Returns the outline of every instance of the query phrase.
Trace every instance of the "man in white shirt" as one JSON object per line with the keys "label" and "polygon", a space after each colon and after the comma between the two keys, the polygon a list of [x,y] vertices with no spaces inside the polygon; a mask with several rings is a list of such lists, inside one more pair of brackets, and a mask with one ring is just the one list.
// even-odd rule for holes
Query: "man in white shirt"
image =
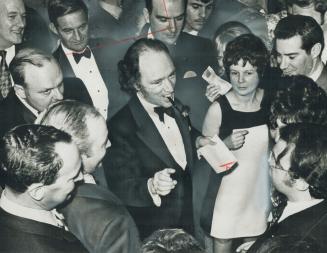
{"label": "man in white shirt", "polygon": [[275,38],[275,47],[277,55],[277,59],[278,65],[283,75],[304,75],[311,78],[322,88],[327,92],[327,69],[320,58],[325,45],[324,40],[323,32],[320,26],[312,17],[299,15],[291,15],[280,20],[274,32]]}
{"label": "man in white shirt", "polygon": [[15,45],[20,44],[22,41],[25,25],[26,27],[25,16],[25,9],[24,5],[23,0],[2,0],[0,3],[0,61],[0,100],[4,99],[8,94],[13,84],[11,77],[9,73],[8,67],[12,59],[14,58],[16,51]]}
{"label": "man in white shirt", "polygon": [[[53,54],[58,61],[63,70],[63,76],[72,76],[80,78],[84,83],[92,99],[93,104],[99,111],[106,120],[108,116],[109,96],[109,89],[111,90],[115,82],[116,62],[112,55],[116,53],[115,49],[109,48],[113,43],[111,39],[95,40],[89,40],[88,8],[82,0],[55,0],[49,2],[48,11],[50,22],[49,28],[53,32],[60,38],[60,44]],[[119,94],[111,94],[112,96],[119,96]],[[116,101],[117,97],[112,99]],[[113,110],[117,110],[113,106]],[[114,106],[117,104],[114,101]]]}
{"label": "man in white shirt", "polygon": [[121,87],[125,91],[131,93],[132,97],[128,104],[111,119],[108,124],[110,128],[109,136],[112,146],[108,151],[104,161],[104,166],[109,188],[120,197],[131,213],[140,231],[141,239],[149,235],[158,228],[169,227],[181,227],[192,233],[192,191],[190,171],[193,165],[194,149],[187,117],[180,103],[174,99],[174,88],[176,81],[175,68],[166,46],[158,40],[146,39],[140,39],[129,48],[123,60],[119,63]]}
{"label": "man in white shirt", "polygon": [[76,238],[65,230],[63,218],[54,210],[62,203],[69,200],[77,182],[82,179],[80,171],[81,165],[81,160],[79,152],[70,135],[52,127],[36,125],[22,125],[11,130],[0,140],[1,173],[4,178],[5,187],[0,200],[0,237],[1,241],[0,252],[87,252]]}

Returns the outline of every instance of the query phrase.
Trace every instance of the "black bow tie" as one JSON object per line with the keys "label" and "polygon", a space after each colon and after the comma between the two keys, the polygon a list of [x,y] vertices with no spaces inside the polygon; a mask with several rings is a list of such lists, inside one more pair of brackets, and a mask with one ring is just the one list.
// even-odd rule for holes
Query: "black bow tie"
{"label": "black bow tie", "polygon": [[82,57],[90,58],[91,56],[91,52],[89,48],[87,46],[84,51],[81,53],[74,52],[72,53],[75,61],[78,64],[79,63]]}
{"label": "black bow tie", "polygon": [[161,107],[155,107],[154,110],[155,113],[157,113],[161,122],[164,122],[164,115],[165,113],[169,116],[174,118],[175,117],[175,113],[173,107],[167,107],[169,108]]}

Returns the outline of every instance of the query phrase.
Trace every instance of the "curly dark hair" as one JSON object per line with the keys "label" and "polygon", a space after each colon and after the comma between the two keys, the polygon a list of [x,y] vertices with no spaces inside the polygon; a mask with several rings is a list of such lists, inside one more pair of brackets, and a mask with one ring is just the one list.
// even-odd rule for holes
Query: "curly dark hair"
{"label": "curly dark hair", "polygon": [[136,90],[135,86],[138,86],[140,81],[139,61],[139,57],[140,57],[142,53],[151,51],[156,52],[163,52],[169,55],[169,51],[165,44],[159,40],[142,38],[133,43],[128,49],[123,59],[124,60],[119,61],[118,66],[119,82],[122,90],[130,94],[135,94]]}
{"label": "curly dark hair", "polygon": [[293,150],[291,156],[291,168],[289,169],[291,178],[294,179],[303,178],[309,185],[309,190],[312,197],[325,199],[327,195],[327,136],[326,125],[299,123],[301,124],[290,124],[280,129],[280,138],[288,143],[289,147],[292,143],[295,147]]}
{"label": "curly dark hair", "polygon": [[228,43],[225,50],[223,62],[228,78],[230,74],[230,66],[238,64],[239,60],[243,60],[244,66],[248,61],[252,66],[257,67],[257,71],[260,79],[262,77],[264,72],[267,65],[269,61],[269,54],[267,49],[262,40],[258,37],[252,34],[243,34]]}
{"label": "curly dark hair", "polygon": [[299,76],[287,76],[280,78],[277,84],[277,88],[276,95],[271,105],[270,110],[269,123],[271,128],[277,128],[277,119],[286,124],[293,123],[310,123],[327,125],[327,96],[323,89],[318,86],[312,79],[305,76],[297,75]]}

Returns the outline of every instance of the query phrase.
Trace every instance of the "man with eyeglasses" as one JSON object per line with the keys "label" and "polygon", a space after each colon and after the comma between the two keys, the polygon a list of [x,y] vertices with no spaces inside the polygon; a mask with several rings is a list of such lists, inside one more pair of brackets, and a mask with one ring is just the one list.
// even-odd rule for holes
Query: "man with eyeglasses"
{"label": "man with eyeglasses", "polygon": [[273,148],[271,153],[269,162],[271,169],[271,176],[274,187],[279,193],[277,212],[273,212],[273,217],[269,228],[255,243],[247,252],[255,252],[264,241],[275,236],[286,235],[300,236],[303,238],[309,238],[314,240],[326,251],[325,235],[327,230],[327,203],[325,199],[327,195],[327,137],[326,126],[321,125],[303,124],[290,124],[280,129],[280,136]]}

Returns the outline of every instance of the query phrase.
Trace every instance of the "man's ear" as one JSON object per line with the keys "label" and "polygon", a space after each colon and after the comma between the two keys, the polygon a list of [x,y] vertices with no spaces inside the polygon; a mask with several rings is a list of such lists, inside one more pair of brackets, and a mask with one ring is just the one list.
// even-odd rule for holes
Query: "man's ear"
{"label": "man's ear", "polygon": [[150,23],[150,17],[149,19],[150,15],[149,12],[147,8],[143,8],[143,14],[146,22],[149,23]]}
{"label": "man's ear", "polygon": [[139,85],[137,81],[134,85],[134,87],[136,91],[140,91],[141,89],[140,85]]}
{"label": "man's ear", "polygon": [[304,191],[308,190],[309,186],[309,185],[304,179],[300,178],[298,179],[296,179],[294,183],[295,188],[299,191]]}
{"label": "man's ear", "polygon": [[318,57],[320,54],[322,50],[322,46],[321,43],[317,43],[315,44],[314,44],[310,51],[312,58],[314,58],[314,59]]}
{"label": "man's ear", "polygon": [[58,33],[57,29],[53,23],[51,22],[49,25],[50,32],[51,30],[54,34],[58,35]]}
{"label": "man's ear", "polygon": [[46,187],[42,184],[38,183],[39,184],[32,184],[32,185],[28,187],[28,192],[29,194],[34,200],[39,201],[43,199],[44,197],[45,192],[45,188],[43,187]]}
{"label": "man's ear", "polygon": [[20,97],[24,99],[26,98],[26,95],[24,87],[20,85],[16,84],[14,86],[14,90],[16,94]]}

